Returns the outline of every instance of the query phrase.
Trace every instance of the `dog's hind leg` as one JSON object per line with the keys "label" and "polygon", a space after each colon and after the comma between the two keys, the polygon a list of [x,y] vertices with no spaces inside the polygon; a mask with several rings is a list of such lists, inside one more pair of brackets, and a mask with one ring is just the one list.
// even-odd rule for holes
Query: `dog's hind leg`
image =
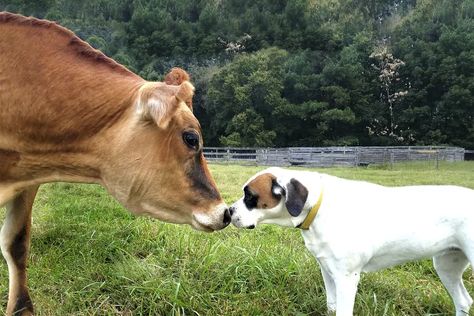
{"label": "dog's hind leg", "polygon": [[1,249],[3,255],[7,263],[9,272],[9,294],[6,315],[33,315],[33,306],[29,296],[27,284],[26,265],[28,255],[30,239],[31,217],[31,212],[32,206],[38,187],[36,186],[29,188],[22,192],[6,204],[7,211],[5,221],[0,233]]}
{"label": "dog's hind leg", "polygon": [[453,252],[447,253],[433,258],[434,266],[443,284],[452,298],[456,309],[456,316],[464,316],[469,315],[469,310],[473,300],[469,295],[463,283],[462,275],[469,263],[469,261],[465,254],[461,251],[455,251]]}

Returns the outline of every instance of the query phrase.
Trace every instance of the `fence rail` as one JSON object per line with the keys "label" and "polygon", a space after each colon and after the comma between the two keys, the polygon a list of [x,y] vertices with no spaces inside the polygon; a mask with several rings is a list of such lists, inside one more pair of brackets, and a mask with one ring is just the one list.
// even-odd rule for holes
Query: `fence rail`
{"label": "fence rail", "polygon": [[465,150],[465,152],[464,159],[467,160],[474,160],[474,150]]}
{"label": "fence rail", "polygon": [[397,162],[430,160],[435,161],[463,161],[465,149],[457,147],[425,146],[397,146],[395,147],[300,147],[278,148],[245,148],[223,147],[208,147],[204,148],[204,155],[208,161],[251,164],[262,165],[276,165],[281,166],[300,165],[326,167],[335,166],[365,166],[371,164],[384,164],[388,163],[392,164]]}

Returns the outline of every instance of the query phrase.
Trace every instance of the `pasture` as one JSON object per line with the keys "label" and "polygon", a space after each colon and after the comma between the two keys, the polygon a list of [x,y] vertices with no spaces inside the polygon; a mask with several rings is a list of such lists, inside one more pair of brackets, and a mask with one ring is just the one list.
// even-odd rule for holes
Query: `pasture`
{"label": "pasture", "polygon": [[[29,263],[29,285],[38,315],[325,315],[326,308],[323,282],[317,264],[304,246],[299,230],[263,225],[254,230],[238,230],[233,227],[211,234],[197,232],[186,226],[167,224],[147,218],[138,218],[129,214],[99,186],[58,183],[41,186],[33,212],[32,244]],[[355,306],[355,315],[451,315],[455,308],[437,277],[430,260],[426,260],[363,276],[360,284]],[[366,180],[386,185],[435,184],[455,184],[474,188],[474,162],[450,163],[442,162],[438,171],[425,163],[397,165],[391,170],[383,167],[318,169],[323,172],[346,178]],[[262,167],[227,165],[210,165],[212,172],[226,202],[230,203],[241,196],[241,184]],[[0,313],[4,313],[8,291],[8,276],[6,264],[2,263],[0,271]],[[465,275],[466,288],[474,295],[474,278],[469,268]]]}

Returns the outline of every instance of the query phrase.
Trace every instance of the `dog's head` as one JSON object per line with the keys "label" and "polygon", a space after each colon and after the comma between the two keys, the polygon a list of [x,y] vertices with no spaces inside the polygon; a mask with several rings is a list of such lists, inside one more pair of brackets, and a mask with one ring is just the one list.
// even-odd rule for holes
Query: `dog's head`
{"label": "dog's head", "polygon": [[233,224],[237,227],[242,228],[254,228],[260,223],[272,223],[291,227],[295,226],[295,222],[301,222],[301,214],[306,204],[308,196],[308,189],[301,182],[291,175],[293,172],[278,168],[270,168],[258,173],[247,181],[243,188],[243,197],[234,203],[230,209]]}

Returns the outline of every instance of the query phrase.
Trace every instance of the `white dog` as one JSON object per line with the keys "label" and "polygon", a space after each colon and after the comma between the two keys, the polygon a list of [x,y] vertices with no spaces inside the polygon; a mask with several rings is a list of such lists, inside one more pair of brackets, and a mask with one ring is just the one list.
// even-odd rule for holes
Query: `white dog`
{"label": "white dog", "polygon": [[261,222],[301,228],[306,246],[316,258],[321,268],[326,290],[328,310],[339,316],[352,315],[355,297],[361,272],[370,272],[420,258],[433,257],[434,266],[441,280],[454,301],[457,316],[468,315],[472,300],[463,284],[462,275],[467,266],[474,263],[474,190],[455,186],[422,186],[388,187],[360,181],[352,181],[314,172],[270,168],[256,174],[243,186],[244,196],[232,205],[230,209],[233,225],[243,228],[253,228]]}

